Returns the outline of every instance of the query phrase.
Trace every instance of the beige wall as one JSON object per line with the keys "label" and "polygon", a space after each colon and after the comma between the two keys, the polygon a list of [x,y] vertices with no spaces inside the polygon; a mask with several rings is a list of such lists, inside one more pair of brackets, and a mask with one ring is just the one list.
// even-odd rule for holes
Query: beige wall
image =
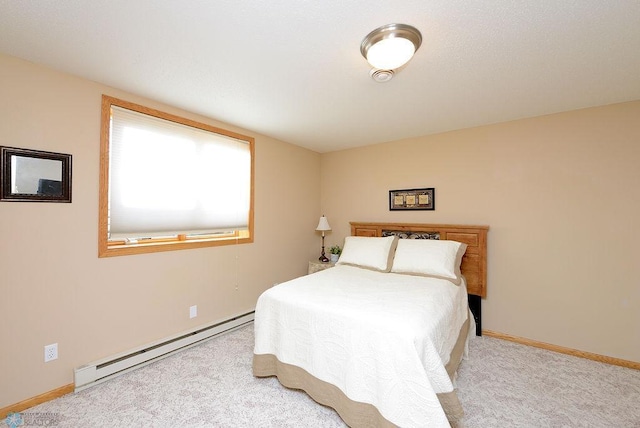
{"label": "beige wall", "polygon": [[[82,79],[56,72],[10,57],[0,55],[0,145],[73,154],[73,203],[67,204],[1,202],[0,207],[0,384],[0,408],[4,407],[73,382],[73,369],[85,363],[177,333],[254,309],[258,295],[273,284],[306,273],[308,260],[317,257],[319,238],[314,231],[320,213],[319,198],[320,156],[316,153],[226,125]],[[101,259],[97,255],[100,100],[103,93],[143,104],[253,136],[256,140],[255,189],[255,240],[253,244]],[[43,363],[43,345],[58,342],[59,360]],[[190,321],[188,308],[198,304],[198,317]]]}
{"label": "beige wall", "polygon": [[[635,243],[640,241],[640,101],[578,111],[319,155],[303,149],[72,76],[0,55],[0,144],[73,154],[73,204],[0,203],[0,408],[73,382],[74,367],[154,340],[253,309],[258,295],[270,285],[305,273],[308,260],[317,257],[318,237],[314,232],[319,213],[325,212],[333,228],[326,238],[327,247],[340,242],[349,232],[349,221],[443,222],[490,225],[488,298],[484,302],[484,328],[614,357],[640,362],[640,270]],[[256,137],[255,240],[254,244],[102,259],[97,259],[97,232],[100,96],[105,93]],[[388,189],[436,187],[436,211],[388,212]],[[58,342],[60,359],[44,364],[43,345]],[[188,306],[198,304],[199,316],[189,321]]]}
{"label": "beige wall", "polygon": [[[321,158],[322,189],[321,206],[334,228],[328,242],[337,242],[350,233],[348,221],[378,221],[477,224],[490,226],[488,242],[488,298],[483,302],[484,328],[575,349],[640,362],[640,267],[638,245],[640,241],[640,101],[627,103],[564,113],[325,154]],[[388,210],[388,190],[435,186],[436,211],[400,212]]]}

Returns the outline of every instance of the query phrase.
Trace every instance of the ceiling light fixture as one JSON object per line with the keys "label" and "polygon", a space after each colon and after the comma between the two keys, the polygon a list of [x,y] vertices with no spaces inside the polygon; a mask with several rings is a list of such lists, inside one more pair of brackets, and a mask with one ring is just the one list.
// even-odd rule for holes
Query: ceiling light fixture
{"label": "ceiling light fixture", "polygon": [[421,33],[415,28],[409,25],[403,24],[387,24],[376,29],[369,33],[363,40],[360,47],[360,51],[372,67],[379,70],[394,70],[403,66],[409,61],[420,46],[422,41]]}

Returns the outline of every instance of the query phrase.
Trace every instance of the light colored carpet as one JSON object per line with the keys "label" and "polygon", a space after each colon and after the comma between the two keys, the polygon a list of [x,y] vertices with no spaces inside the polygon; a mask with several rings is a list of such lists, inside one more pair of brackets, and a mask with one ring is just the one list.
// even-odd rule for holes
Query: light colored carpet
{"label": "light colored carpet", "polygon": [[[253,324],[240,329],[76,394],[70,394],[22,412],[25,420],[46,414],[51,416],[58,427],[230,427],[345,427],[344,423],[332,409],[317,404],[304,393],[282,387],[275,378],[257,379],[252,376]],[[465,411],[465,420],[458,426],[466,428],[523,427],[640,427],[640,371],[613,366],[533,348],[497,339],[484,337],[473,339],[470,344],[470,358],[462,363],[458,378],[459,396]]]}

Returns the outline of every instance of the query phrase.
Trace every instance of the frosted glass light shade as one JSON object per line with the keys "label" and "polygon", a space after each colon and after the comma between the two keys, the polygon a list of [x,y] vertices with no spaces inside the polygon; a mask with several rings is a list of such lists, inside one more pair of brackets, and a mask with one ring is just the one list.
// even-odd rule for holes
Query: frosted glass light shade
{"label": "frosted glass light shade", "polygon": [[384,39],[371,46],[367,53],[367,60],[371,66],[377,69],[390,70],[396,69],[404,65],[411,59],[415,52],[415,46],[410,40],[398,37],[393,38]]}

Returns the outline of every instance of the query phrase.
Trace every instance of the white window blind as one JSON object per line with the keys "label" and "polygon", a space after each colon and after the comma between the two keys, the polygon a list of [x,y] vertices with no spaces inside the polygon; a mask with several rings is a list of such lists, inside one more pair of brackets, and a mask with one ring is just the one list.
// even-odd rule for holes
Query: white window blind
{"label": "white window blind", "polygon": [[109,182],[109,239],[137,238],[215,233],[247,229],[249,220],[251,181],[251,155],[249,142],[118,107],[113,105],[111,111]]}

